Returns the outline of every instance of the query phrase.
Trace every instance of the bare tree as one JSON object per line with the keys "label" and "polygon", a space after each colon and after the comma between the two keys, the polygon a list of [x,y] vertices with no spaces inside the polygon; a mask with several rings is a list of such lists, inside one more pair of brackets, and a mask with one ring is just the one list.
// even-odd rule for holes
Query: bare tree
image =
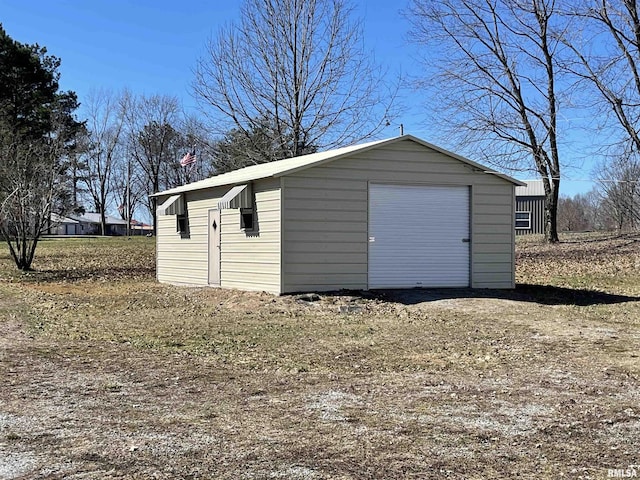
{"label": "bare tree", "polygon": [[[353,10],[346,0],[245,0],[241,8],[241,21],[220,30],[215,38],[208,42],[206,56],[198,62],[193,86],[195,95],[220,128],[218,133],[223,134],[233,130],[250,146],[250,151],[260,153],[247,159],[247,163],[259,163],[292,156],[307,152],[309,148],[322,149],[356,142],[380,131],[385,125],[393,95],[384,95],[380,88],[383,84],[383,74],[362,49],[362,30],[359,23],[352,21]],[[252,134],[266,119],[273,127],[273,142],[259,145]]]}
{"label": "bare tree", "polygon": [[11,256],[19,269],[28,270],[32,263],[39,237],[47,229],[56,192],[56,186],[60,185],[59,180],[48,167],[49,162],[40,162],[34,166],[29,163],[32,156],[40,156],[45,153],[42,144],[9,141],[5,133],[3,140],[0,144],[0,157],[11,160],[1,162],[0,174],[5,192],[0,207],[0,233],[7,242]]}
{"label": "bare tree", "polygon": [[[277,127],[272,120],[266,118],[261,121],[256,120],[249,131],[242,131],[235,128],[227,132],[220,138],[212,144],[213,169],[216,174],[228,172],[248,165],[262,163],[266,161],[281,158],[286,158],[291,155],[285,146],[284,150],[278,138]],[[301,153],[312,153],[317,151],[308,145]],[[266,156],[265,152],[270,152]]]}
{"label": "bare tree", "polygon": [[558,214],[558,227],[559,231],[566,231],[575,232],[591,230],[595,227],[592,222],[592,207],[588,195],[578,194],[572,197],[564,196],[559,197]]}
{"label": "bare tree", "polygon": [[602,205],[615,226],[619,230],[639,228],[640,224],[640,164],[636,155],[640,150],[640,134],[638,130],[640,119],[640,22],[640,12],[636,0],[584,0],[569,11],[570,15],[583,22],[581,29],[589,34],[580,42],[565,42],[574,55],[572,62],[566,64],[567,69],[578,78],[580,87],[591,87],[595,95],[590,96],[595,113],[593,117],[599,120],[599,126],[607,131],[610,144],[603,146],[606,154],[613,147],[614,155],[598,165],[595,172],[595,179],[602,197]]}
{"label": "bare tree", "polygon": [[[206,178],[215,173],[213,162],[213,152],[208,130],[198,118],[192,115],[182,115],[176,127],[177,135],[172,146],[175,151],[176,161],[164,163],[161,173],[161,184],[168,189],[179,186]],[[186,153],[192,153],[196,155],[196,161],[186,166],[182,166],[179,161]]]}
{"label": "bare tree", "polygon": [[84,158],[86,175],[84,179],[96,212],[100,213],[101,235],[106,235],[106,211],[112,188],[112,176],[115,164],[123,156],[124,146],[124,122],[125,124],[123,97],[107,91],[94,91],[88,97],[86,110],[87,122],[87,148]]}
{"label": "bare tree", "polygon": [[411,37],[414,42],[425,47],[425,64],[432,76],[418,85],[423,88],[427,85],[437,88],[435,112],[444,125],[459,143],[485,156],[485,161],[502,167],[519,168],[531,165],[543,181],[546,199],[545,220],[545,239],[550,242],[557,242],[557,210],[561,171],[561,165],[558,147],[558,113],[559,107],[557,57],[561,45],[562,27],[555,0],[413,0],[408,13],[412,26]]}
{"label": "bare tree", "polygon": [[[582,80],[581,87],[590,86],[595,89],[595,100],[591,106],[595,106],[597,111],[595,118],[601,118],[601,125],[606,128],[621,128],[623,135],[622,142],[629,142],[633,150],[640,151],[640,136],[637,126],[640,121],[640,36],[640,12],[636,0],[586,0],[576,4],[569,12],[573,18],[584,21],[579,31],[585,32],[580,43],[575,38],[570,42],[565,38],[565,45],[574,53],[573,62],[565,63],[568,70]],[[613,125],[610,120],[613,115]]]}
{"label": "bare tree", "polygon": [[176,127],[179,123],[180,108],[177,98],[171,96],[161,95],[142,96],[138,98],[128,95],[125,106],[128,128],[128,151],[134,160],[136,166],[140,169],[146,206],[153,221],[154,231],[156,224],[156,199],[149,196],[167,187],[162,182],[162,173],[165,165],[172,162],[179,162],[180,158],[175,144],[179,136]]}
{"label": "bare tree", "polygon": [[596,168],[595,175],[597,185],[602,197],[602,203],[609,217],[613,220],[615,228],[619,230],[632,230],[640,227],[640,159],[637,154],[626,154],[604,162]]}
{"label": "bare tree", "polygon": [[118,158],[113,167],[113,173],[111,181],[111,196],[118,207],[118,212],[123,220],[129,220],[133,219],[139,206],[144,204],[146,192],[144,178],[139,167],[135,164],[133,159],[129,153],[125,151],[124,155]]}
{"label": "bare tree", "polygon": [[63,107],[61,111],[55,112],[50,124],[51,131],[40,139],[28,138],[14,132],[12,127],[0,120],[0,237],[4,238],[9,247],[10,254],[18,268],[22,270],[29,270],[33,261],[37,245],[42,234],[49,229],[53,212],[63,215],[72,207],[67,177],[67,171],[69,167],[68,154],[73,147],[72,140],[81,125],[70,119],[70,114],[78,106],[74,95],[70,95],[67,107]]}

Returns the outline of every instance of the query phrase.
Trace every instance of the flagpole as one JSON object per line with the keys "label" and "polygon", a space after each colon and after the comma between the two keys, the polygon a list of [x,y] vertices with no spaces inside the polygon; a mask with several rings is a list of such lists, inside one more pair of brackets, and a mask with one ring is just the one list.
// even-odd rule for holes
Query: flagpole
{"label": "flagpole", "polygon": [[127,231],[127,237],[130,238],[131,228],[131,221],[130,188],[131,166],[130,156],[127,152],[127,174],[126,197],[125,201],[126,205],[126,209]]}
{"label": "flagpole", "polygon": [[[189,183],[190,182],[193,181],[191,177],[194,171],[196,166],[196,162],[194,161],[195,162],[191,163],[189,170],[189,178],[187,179]],[[192,150],[194,157],[195,155],[196,149],[195,151],[195,146],[196,145],[192,146]]]}

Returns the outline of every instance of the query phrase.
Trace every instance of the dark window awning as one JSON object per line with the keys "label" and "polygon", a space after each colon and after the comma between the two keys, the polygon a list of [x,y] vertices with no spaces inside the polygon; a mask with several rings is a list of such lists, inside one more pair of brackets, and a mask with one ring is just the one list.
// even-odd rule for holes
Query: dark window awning
{"label": "dark window awning", "polygon": [[252,208],[252,190],[250,184],[236,185],[230,190],[219,200],[218,205],[219,210],[225,209]]}
{"label": "dark window awning", "polygon": [[157,215],[180,215],[184,214],[184,200],[182,194],[171,196],[160,205],[157,209]]}

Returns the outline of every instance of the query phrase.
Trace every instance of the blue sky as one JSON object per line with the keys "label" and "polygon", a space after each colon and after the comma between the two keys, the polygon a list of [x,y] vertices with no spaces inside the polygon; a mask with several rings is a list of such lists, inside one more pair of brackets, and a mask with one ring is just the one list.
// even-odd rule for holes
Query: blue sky
{"label": "blue sky", "polygon": [[[206,41],[222,25],[238,17],[240,0],[187,0],[177,1],[155,0],[0,0],[0,21],[9,35],[16,40],[25,43],[37,43],[48,48],[49,53],[61,58],[61,88],[76,91],[81,103],[91,90],[104,88],[116,91],[126,87],[137,93],[174,95],[181,99],[186,109],[196,108],[189,89],[197,59],[203,54]],[[391,74],[411,75],[417,73],[414,47],[406,39],[408,24],[400,12],[407,4],[407,0],[354,0],[357,15],[363,20],[366,48],[374,54],[377,61],[386,66]],[[404,92],[404,101],[406,108],[396,124],[388,127],[382,137],[399,135],[399,122],[404,123],[404,131],[445,147],[451,148],[424,124],[424,101],[419,92]],[[577,168],[565,172],[567,180],[562,182],[561,193],[568,195],[588,191],[592,184],[583,180],[589,176],[579,161]]]}
{"label": "blue sky", "polygon": [[[24,43],[38,43],[47,47],[49,53],[62,58],[61,85],[63,89],[74,90],[82,100],[91,89],[102,88],[117,90],[127,86],[135,92],[152,94],[159,93],[175,95],[182,99],[187,108],[195,104],[189,93],[193,69],[198,58],[203,55],[206,41],[224,24],[238,17],[240,0],[192,0],[177,1],[77,0],[0,0],[0,21],[10,36]],[[405,40],[407,25],[400,13],[403,2],[373,1],[357,3],[357,12],[364,20],[367,48],[394,71],[405,69],[407,44]]]}

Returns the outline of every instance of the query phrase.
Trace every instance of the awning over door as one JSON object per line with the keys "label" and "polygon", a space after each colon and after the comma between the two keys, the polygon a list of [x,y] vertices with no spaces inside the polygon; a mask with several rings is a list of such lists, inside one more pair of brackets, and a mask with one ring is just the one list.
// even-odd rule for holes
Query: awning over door
{"label": "awning over door", "polygon": [[252,190],[250,184],[236,185],[230,190],[219,200],[218,205],[219,210],[225,209],[252,208]]}
{"label": "awning over door", "polygon": [[157,208],[157,215],[180,215],[184,214],[184,200],[182,194],[171,196]]}

